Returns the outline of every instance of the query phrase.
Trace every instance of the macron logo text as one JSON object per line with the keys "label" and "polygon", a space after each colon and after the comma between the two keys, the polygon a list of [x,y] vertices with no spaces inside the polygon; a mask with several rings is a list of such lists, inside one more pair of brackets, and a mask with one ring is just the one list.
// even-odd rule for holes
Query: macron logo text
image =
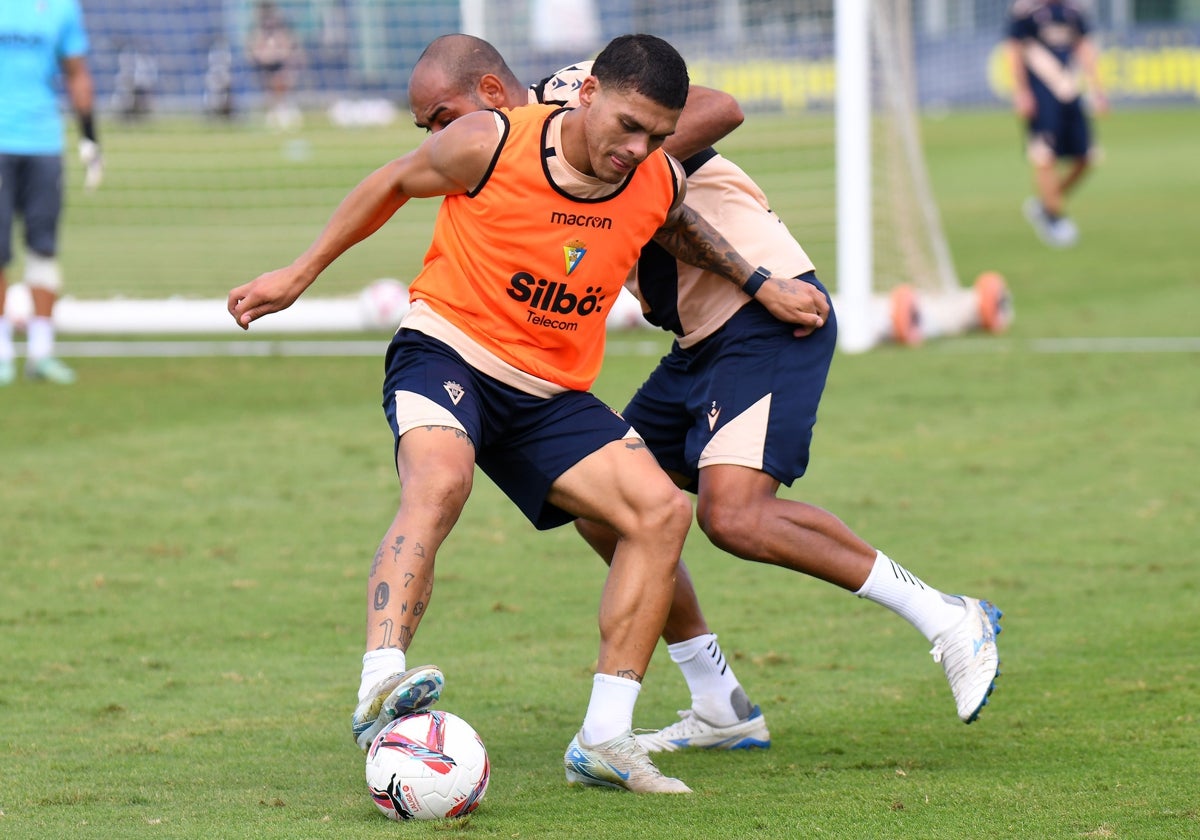
{"label": "macron logo text", "polygon": [[593,228],[597,229],[608,230],[613,227],[613,220],[609,217],[581,214],[565,213],[555,211],[551,213],[550,223],[556,225]]}

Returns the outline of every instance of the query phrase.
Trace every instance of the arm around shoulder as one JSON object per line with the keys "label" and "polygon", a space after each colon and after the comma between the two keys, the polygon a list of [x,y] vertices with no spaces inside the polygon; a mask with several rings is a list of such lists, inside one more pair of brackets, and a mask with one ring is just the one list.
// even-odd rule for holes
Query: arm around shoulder
{"label": "arm around shoulder", "polygon": [[738,128],[744,122],[744,113],[734,97],[722,91],[701,86],[691,85],[684,109],[680,114],[675,133],[664,143],[664,150],[682,160],[713,145]]}

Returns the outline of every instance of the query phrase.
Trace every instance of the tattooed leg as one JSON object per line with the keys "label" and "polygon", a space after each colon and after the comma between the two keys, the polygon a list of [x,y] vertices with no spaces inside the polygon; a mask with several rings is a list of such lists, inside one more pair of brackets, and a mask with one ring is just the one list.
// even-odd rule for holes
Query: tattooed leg
{"label": "tattooed leg", "polygon": [[397,462],[402,488],[401,504],[372,561],[368,580],[367,627],[367,651],[394,647],[406,652],[429,604],[433,589],[435,554],[456,521],[470,492],[474,466],[474,451],[468,439],[458,430],[441,427],[424,427],[408,431],[401,439]]}

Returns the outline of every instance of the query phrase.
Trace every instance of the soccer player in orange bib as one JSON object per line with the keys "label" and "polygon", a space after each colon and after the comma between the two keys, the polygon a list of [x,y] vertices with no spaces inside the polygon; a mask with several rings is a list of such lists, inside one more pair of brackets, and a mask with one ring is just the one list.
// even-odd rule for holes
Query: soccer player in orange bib
{"label": "soccer player in orange bib", "polygon": [[[823,328],[801,336],[752,297],[714,273],[671,256],[654,242],[645,245],[628,287],[640,298],[648,320],[676,333],[678,340],[621,412],[678,485],[698,494],[697,521],[713,544],[741,558],[805,573],[890,609],[910,623],[931,644],[934,660],[942,665],[960,720],[971,724],[986,703],[998,672],[999,610],[985,600],[941,593],[868,543],[832,513],[800,501],[778,498],[778,487],[805,474],[816,415],[835,348],[837,319],[831,311]],[[675,132],[663,146],[680,159],[688,180],[688,204],[715,225],[736,250],[780,274],[821,287],[810,258],[769,206],[765,194],[745,172],[710,146],[740,123],[741,112],[726,94],[693,86]],[[650,752],[686,749],[740,749],[768,747],[771,740],[762,708],[751,702],[706,621],[683,563],[663,636],[691,691],[691,704],[672,725],[636,736]],[[413,71],[409,99],[417,124],[436,132],[479,109],[533,101],[572,106],[593,65],[578,62],[526,89],[489,42],[457,33],[439,38],[428,46]],[[579,519],[577,528],[606,560],[613,556],[617,535],[601,523]]]}
{"label": "soccer player in orange bib", "polygon": [[467,502],[476,462],[538,528],[549,528],[581,518],[601,523],[616,535],[616,546],[599,608],[600,647],[589,707],[565,757],[568,782],[662,793],[689,792],[683,781],[663,776],[632,732],[633,704],[670,605],[677,561],[691,518],[691,503],[661,469],[628,423],[587,391],[600,369],[605,339],[605,314],[650,238],[678,257],[710,270],[747,292],[802,335],[822,329],[829,311],[827,296],[811,284],[754,267],[685,204],[685,173],[660,147],[673,132],[689,91],[686,64],[672,46],[652,35],[615,38],[597,58],[574,109],[539,106],[473,112],[367,177],[345,198],[315,242],[296,261],[230,291],[227,308],[241,327],[291,304],[339,255],[380,228],[409,198],[444,196],[423,269],[411,285],[412,305],[387,352],[383,405],[396,439],[396,465],[403,492],[399,508],[378,549],[369,576],[367,643],[353,732],[364,750],[387,721],[436,701],[444,680],[436,666],[407,667],[406,652],[431,598],[435,555]]}

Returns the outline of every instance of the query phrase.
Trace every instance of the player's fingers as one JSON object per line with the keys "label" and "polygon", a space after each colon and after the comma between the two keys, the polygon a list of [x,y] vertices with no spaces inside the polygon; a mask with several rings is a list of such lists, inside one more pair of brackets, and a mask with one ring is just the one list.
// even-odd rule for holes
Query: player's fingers
{"label": "player's fingers", "polygon": [[256,306],[245,308],[236,316],[238,323],[246,330],[254,320],[267,314],[273,310],[265,304],[261,304]]}
{"label": "player's fingers", "polygon": [[231,290],[227,298],[227,310],[236,320],[238,313],[238,308],[240,304],[244,299],[246,294],[246,286],[240,286]]}

